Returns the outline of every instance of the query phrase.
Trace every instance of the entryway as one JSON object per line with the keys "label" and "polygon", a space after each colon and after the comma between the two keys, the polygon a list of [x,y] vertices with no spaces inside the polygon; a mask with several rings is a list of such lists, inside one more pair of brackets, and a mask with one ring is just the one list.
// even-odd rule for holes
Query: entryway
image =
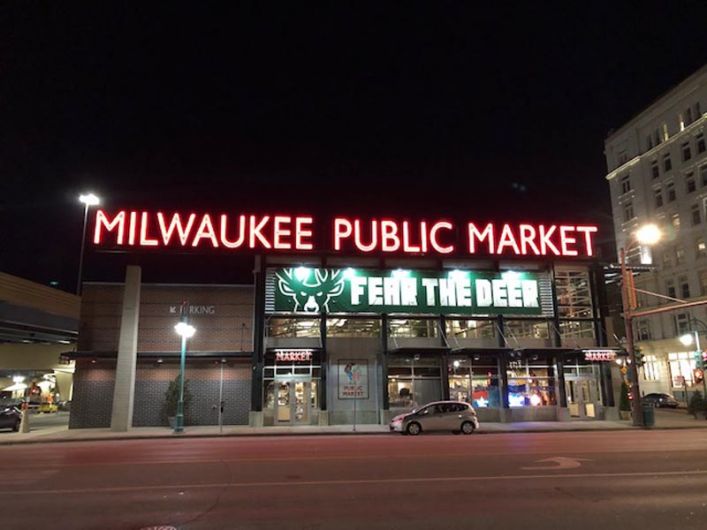
{"label": "entryway", "polygon": [[598,419],[599,412],[600,398],[596,380],[592,378],[587,378],[580,377],[576,378],[566,378],[565,383],[568,407],[570,416],[575,418]]}
{"label": "entryway", "polygon": [[310,379],[279,379],[275,381],[276,387],[276,402],[275,425],[308,425],[311,423],[312,399],[313,395],[316,396],[316,384]]}

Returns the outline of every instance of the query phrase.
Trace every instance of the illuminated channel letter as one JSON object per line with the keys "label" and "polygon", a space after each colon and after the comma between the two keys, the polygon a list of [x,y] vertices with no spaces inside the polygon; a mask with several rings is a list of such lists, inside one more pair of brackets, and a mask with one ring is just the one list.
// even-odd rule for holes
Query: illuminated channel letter
{"label": "illuminated channel letter", "polygon": [[470,254],[476,254],[476,239],[480,242],[486,240],[488,251],[489,254],[493,254],[495,250],[494,240],[494,228],[492,223],[488,223],[484,228],[483,231],[479,231],[474,223],[470,222],[468,225],[468,246]]}
{"label": "illuminated channel letter", "polygon": [[118,212],[110,222],[103,210],[98,210],[96,213],[94,233],[94,244],[101,244],[103,241],[103,236],[102,228],[105,228],[106,232],[111,232],[117,228],[117,234],[116,243],[123,246],[125,229],[125,219],[126,215],[125,211]]}
{"label": "illuminated channel letter", "polygon": [[162,212],[158,212],[157,217],[161,235],[165,246],[169,246],[171,242],[172,236],[175,231],[175,229],[178,234],[181,246],[186,246],[196,217],[194,213],[190,214],[185,227],[178,213],[173,214],[168,227],[166,225],[164,216]]}
{"label": "illuminated channel letter", "polygon": [[430,245],[438,252],[442,254],[448,254],[454,252],[454,245],[452,244],[444,246],[445,245],[440,244],[437,238],[437,232],[442,229],[447,230],[452,230],[453,226],[450,222],[444,221],[439,221],[432,225],[430,232]]}
{"label": "illuminated channel letter", "polygon": [[299,250],[313,250],[313,244],[311,241],[312,234],[313,234],[311,226],[313,222],[313,217],[297,217],[295,220],[295,248]]}
{"label": "illuminated channel letter", "polygon": [[233,249],[241,247],[245,239],[245,230],[246,220],[245,215],[239,215],[238,232],[238,238],[234,241],[229,241],[227,237],[228,222],[228,218],[227,214],[222,214],[220,220],[220,240],[224,247]]}
{"label": "illuminated channel letter", "polygon": [[342,249],[342,245],[341,241],[351,236],[353,232],[353,227],[350,221],[346,219],[340,218],[336,218],[334,221],[334,247],[337,251]]}

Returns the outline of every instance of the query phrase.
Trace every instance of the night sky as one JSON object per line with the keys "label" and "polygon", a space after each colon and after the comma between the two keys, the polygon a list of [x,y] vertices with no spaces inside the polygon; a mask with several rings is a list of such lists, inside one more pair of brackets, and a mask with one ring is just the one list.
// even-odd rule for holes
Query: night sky
{"label": "night sky", "polygon": [[[83,213],[75,198],[83,191],[96,191],[107,206],[187,207],[272,212],[350,213],[427,217],[446,215],[480,219],[583,220],[602,224],[605,241],[612,235],[603,141],[610,129],[616,128],[707,61],[705,36],[706,2],[532,2],[486,7],[480,2],[333,2],[327,6],[297,2],[238,4],[222,10],[210,9],[198,2],[161,4],[93,2],[21,2],[5,4],[0,17],[0,270],[45,283],[53,280],[68,291],[74,288]],[[243,271],[232,258],[200,259],[167,257],[149,259],[145,280],[243,281]],[[86,279],[117,280],[126,257],[88,255]]]}

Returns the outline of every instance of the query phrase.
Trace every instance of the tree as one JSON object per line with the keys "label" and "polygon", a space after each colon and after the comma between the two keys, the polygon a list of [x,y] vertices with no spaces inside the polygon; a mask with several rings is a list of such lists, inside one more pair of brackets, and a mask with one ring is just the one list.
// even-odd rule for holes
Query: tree
{"label": "tree", "polygon": [[622,384],[621,389],[619,410],[625,412],[631,411],[631,405],[629,397],[629,385],[624,381]]}
{"label": "tree", "polygon": [[[174,380],[170,382],[165,394],[165,401],[163,407],[162,414],[163,420],[167,420],[170,418],[176,417],[179,398],[180,382],[180,376],[178,375]],[[184,415],[186,419],[189,407],[192,397],[189,388],[189,380],[185,380],[184,387]]]}
{"label": "tree", "polygon": [[705,409],[705,404],[704,399],[701,392],[697,391],[692,394],[688,404],[687,409],[688,414],[692,414],[696,419],[699,413]]}

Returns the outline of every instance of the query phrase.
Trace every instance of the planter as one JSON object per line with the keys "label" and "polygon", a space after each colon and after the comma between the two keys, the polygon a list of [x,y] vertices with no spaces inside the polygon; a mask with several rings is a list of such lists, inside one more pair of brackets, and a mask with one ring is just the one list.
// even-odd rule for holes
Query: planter
{"label": "planter", "polygon": [[622,420],[626,421],[631,420],[631,412],[629,411],[619,411],[619,416],[621,421]]}

